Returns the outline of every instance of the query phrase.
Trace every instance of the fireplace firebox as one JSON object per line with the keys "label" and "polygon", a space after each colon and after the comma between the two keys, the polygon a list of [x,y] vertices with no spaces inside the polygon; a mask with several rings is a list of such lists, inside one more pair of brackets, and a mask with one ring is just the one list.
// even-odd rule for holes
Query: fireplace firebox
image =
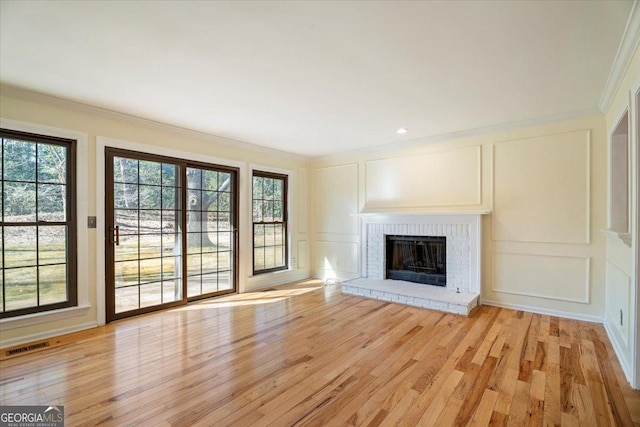
{"label": "fireplace firebox", "polygon": [[386,278],[445,287],[447,283],[446,276],[446,237],[434,236],[416,236],[386,235],[385,251],[386,255]]}

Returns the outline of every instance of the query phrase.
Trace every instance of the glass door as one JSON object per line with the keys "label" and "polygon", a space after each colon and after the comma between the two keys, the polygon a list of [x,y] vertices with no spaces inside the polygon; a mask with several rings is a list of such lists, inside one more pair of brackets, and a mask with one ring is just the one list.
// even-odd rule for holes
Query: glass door
{"label": "glass door", "polygon": [[187,172],[187,284],[187,295],[191,300],[234,289],[235,222],[233,185],[235,180],[232,172],[219,170],[188,167]]}
{"label": "glass door", "polygon": [[190,300],[235,292],[237,280],[237,171],[231,168],[194,164],[184,161],[147,154],[106,148],[106,276],[107,322],[185,303]]}
{"label": "glass door", "polygon": [[107,189],[107,260],[108,302],[107,315],[108,321],[155,309],[159,306],[173,305],[183,300],[182,235],[180,224],[182,215],[180,165],[107,151],[107,158]]}

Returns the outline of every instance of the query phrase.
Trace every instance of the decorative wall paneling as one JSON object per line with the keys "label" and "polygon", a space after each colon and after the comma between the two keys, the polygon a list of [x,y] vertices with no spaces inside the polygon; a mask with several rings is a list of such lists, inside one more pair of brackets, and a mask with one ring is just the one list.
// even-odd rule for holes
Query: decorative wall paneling
{"label": "decorative wall paneling", "polygon": [[456,148],[413,156],[406,156],[371,160],[364,163],[365,173],[365,202],[364,209],[369,212],[378,209],[392,209],[401,211],[405,209],[444,207],[451,208],[475,207],[482,203],[482,168],[481,147],[477,145]]}
{"label": "decorative wall paneling", "polygon": [[580,130],[576,131],[503,142],[493,144],[493,207],[492,240],[497,241],[579,244],[590,244],[590,130]]}

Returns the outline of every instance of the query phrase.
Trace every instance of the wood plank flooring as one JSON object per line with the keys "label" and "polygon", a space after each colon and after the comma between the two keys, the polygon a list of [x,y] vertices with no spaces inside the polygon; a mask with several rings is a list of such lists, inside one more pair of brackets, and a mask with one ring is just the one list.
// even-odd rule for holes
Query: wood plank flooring
{"label": "wood plank flooring", "polygon": [[100,328],[64,337],[59,346],[0,362],[0,404],[5,405],[65,405],[66,426],[84,425],[245,426],[380,426],[485,426],[489,425],[640,426],[640,392],[633,391],[625,380],[602,325],[487,306],[483,306],[470,318],[341,294],[338,286],[323,286],[314,280],[264,291],[224,297],[176,309],[116,322]]}

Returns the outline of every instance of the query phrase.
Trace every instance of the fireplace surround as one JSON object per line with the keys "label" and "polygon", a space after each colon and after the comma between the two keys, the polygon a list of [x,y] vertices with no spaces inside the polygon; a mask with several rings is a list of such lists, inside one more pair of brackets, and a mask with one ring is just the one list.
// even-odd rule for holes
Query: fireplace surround
{"label": "fireplace surround", "polygon": [[[345,293],[455,313],[467,315],[479,304],[481,275],[481,217],[489,211],[469,211],[450,213],[365,213],[360,215],[361,222],[360,235],[361,277],[342,284],[342,291]],[[446,286],[434,286],[408,282],[401,280],[390,280],[385,277],[387,260],[385,253],[386,240],[388,235],[413,236],[430,236],[446,238]]]}

